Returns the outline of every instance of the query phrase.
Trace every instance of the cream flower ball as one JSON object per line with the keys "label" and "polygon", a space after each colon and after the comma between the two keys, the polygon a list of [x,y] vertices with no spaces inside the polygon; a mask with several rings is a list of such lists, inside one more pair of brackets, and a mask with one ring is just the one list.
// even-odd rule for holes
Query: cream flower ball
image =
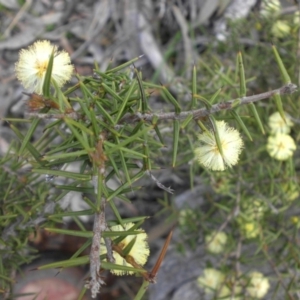
{"label": "cream flower ball", "polygon": [[264,17],[265,18],[269,18],[279,13],[281,8],[281,4],[279,0],[263,0],[261,4],[260,15]]}
{"label": "cream flower ball", "polygon": [[198,283],[200,287],[204,288],[205,293],[211,293],[219,289],[223,283],[225,278],[224,274],[221,272],[215,269],[211,268],[205,268],[203,272],[203,276],[198,277],[197,282]]}
{"label": "cream flower ball", "polygon": [[271,30],[272,35],[278,38],[283,38],[289,36],[291,31],[291,27],[290,27],[288,22],[287,21],[279,20],[275,22],[272,27]]}
{"label": "cream flower ball", "polygon": [[178,218],[178,223],[179,221],[180,226],[189,226],[190,223],[194,221],[197,216],[194,210],[190,208],[188,208],[180,210]]}
{"label": "cream flower ball", "polygon": [[241,137],[238,131],[234,128],[230,127],[223,121],[217,121],[216,125],[219,135],[223,153],[223,158],[218,147],[214,133],[212,130],[201,133],[198,137],[200,142],[200,146],[194,150],[195,157],[199,163],[205,167],[214,171],[224,171],[227,167],[231,167],[237,163],[241,152],[243,147],[243,142]]}
{"label": "cream flower ball", "polygon": [[224,284],[221,288],[220,292],[218,294],[218,299],[227,300],[243,300],[241,299],[243,298],[238,295],[242,294],[242,288],[239,286],[235,286],[234,295],[232,288],[230,288],[225,285]]}
{"label": "cream flower ball", "polygon": [[291,157],[296,149],[296,145],[295,142],[291,136],[286,134],[279,133],[277,134],[269,137],[267,143],[267,150],[270,156],[277,160],[283,161],[286,160]]}
{"label": "cream flower ball", "polygon": [[247,198],[246,201],[243,201],[241,206],[242,210],[244,216],[247,221],[251,221],[261,219],[264,215],[264,214],[267,209],[266,203],[262,201],[262,200],[254,198]]}
{"label": "cream flower ball", "polygon": [[58,51],[57,46],[53,45],[47,40],[38,41],[33,44],[26,49],[22,49],[19,55],[19,59],[15,66],[16,73],[17,77],[22,83],[25,88],[31,91],[41,95],[45,77],[50,57],[53,51],[54,52],[54,56],[52,72],[52,80],[54,80],[59,87],[63,86],[66,82],[70,80],[73,70],[73,65],[70,64],[71,60],[69,54],[65,51]]}
{"label": "cream flower ball", "polygon": [[285,113],[285,120],[282,118],[279,112],[275,112],[269,117],[268,124],[270,128],[272,134],[282,133],[289,134],[292,126],[294,125],[292,121],[290,120],[289,115]]}
{"label": "cream flower ball", "polygon": [[207,246],[207,249],[209,252],[217,254],[223,252],[227,242],[227,237],[226,233],[222,232],[214,231],[209,234],[205,236],[205,242]]}
{"label": "cream flower ball", "polygon": [[291,202],[298,198],[299,196],[299,185],[296,183],[292,181],[286,183],[281,185],[281,187],[284,193],[283,199],[287,201],[287,202]]}
{"label": "cream flower ball", "polygon": [[253,297],[260,299],[262,299],[267,293],[270,287],[269,281],[262,273],[258,272],[253,272],[249,274],[249,281],[248,285],[246,289],[250,296]]}
{"label": "cream flower ball", "polygon": [[243,236],[247,239],[253,239],[260,235],[260,228],[258,223],[253,221],[247,221],[242,218],[240,218],[238,219],[239,227]]}
{"label": "cream flower ball", "polygon": [[[123,250],[127,247],[129,243],[136,238],[135,242],[128,254],[133,258],[136,263],[142,266],[146,263],[150,252],[147,240],[147,234],[141,229],[135,229],[139,234],[131,235],[127,235],[121,242],[116,245]],[[113,255],[115,260],[115,264],[124,266],[133,267],[132,265],[127,262],[124,258],[115,251],[113,251]],[[120,225],[116,225],[111,227],[111,231],[127,231],[135,225],[132,223],[125,223],[124,228]],[[135,273],[131,271],[115,270],[111,270],[112,273],[116,275],[133,274]],[[107,253],[107,250],[103,239],[102,238],[100,252],[101,255]]]}

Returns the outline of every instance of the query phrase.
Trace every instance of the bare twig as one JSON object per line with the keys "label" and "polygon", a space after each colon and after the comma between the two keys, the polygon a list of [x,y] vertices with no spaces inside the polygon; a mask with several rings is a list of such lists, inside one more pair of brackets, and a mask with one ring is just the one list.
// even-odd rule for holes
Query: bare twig
{"label": "bare twig", "polygon": [[287,94],[292,94],[297,90],[297,86],[293,83],[289,83],[280,88],[256,95],[239,98],[215,104],[210,109],[202,108],[197,110],[189,111],[184,111],[178,114],[174,112],[168,113],[142,114],[138,113],[134,115],[125,115],[123,119],[119,122],[132,123],[141,120],[151,122],[154,117],[160,120],[172,120],[176,119],[178,120],[187,118],[191,114],[195,120],[218,112],[224,110],[228,110],[233,108],[239,106],[255,102],[272,97],[274,94],[278,94],[282,95]]}
{"label": "bare twig", "polygon": [[[173,120],[175,119],[182,120],[186,118],[191,114],[195,120],[218,112],[224,110],[228,110],[239,106],[244,105],[255,102],[272,97],[275,94],[285,95],[286,94],[291,94],[297,91],[297,87],[294,83],[290,83],[285,85],[280,88],[256,95],[238,98],[224,102],[218,103],[214,105],[209,109],[203,108],[196,110],[188,111],[184,111],[178,114],[174,112],[168,113],[163,113],[143,114],[139,113],[133,114],[127,114],[121,119],[119,124],[140,122],[138,121],[142,120],[147,122],[151,122],[154,117],[160,120]],[[35,117],[43,119],[62,119],[66,117],[76,120],[83,119],[85,118],[80,114],[75,112],[63,114],[62,113],[56,114],[44,114],[36,112],[28,112],[27,116],[31,117]],[[100,115],[98,118],[102,118]]]}
{"label": "bare twig", "polygon": [[[169,187],[165,187],[151,172],[150,170],[145,170],[145,172],[155,183],[160,189],[164,190],[169,193],[172,194],[173,194],[174,190]],[[136,163],[142,170],[143,166],[142,163],[138,161],[136,161]]]}
{"label": "bare twig", "polygon": [[100,291],[101,285],[106,283],[101,279],[100,274],[100,269],[101,265],[100,258],[100,249],[102,232],[106,229],[105,214],[104,205],[105,207],[105,201],[104,201],[100,212],[95,214],[94,221],[93,234],[94,232],[93,239],[90,254],[90,275],[91,277],[89,281],[85,286],[91,290],[92,298],[96,298],[97,295]]}

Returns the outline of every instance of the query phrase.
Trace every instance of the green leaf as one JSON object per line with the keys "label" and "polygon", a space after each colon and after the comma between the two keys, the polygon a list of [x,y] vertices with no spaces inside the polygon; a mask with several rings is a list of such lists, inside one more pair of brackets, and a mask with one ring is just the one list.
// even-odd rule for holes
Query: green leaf
{"label": "green leaf", "polygon": [[143,114],[148,112],[149,110],[147,99],[144,88],[142,83],[142,79],[140,74],[136,68],[134,68],[135,73],[137,78],[137,80],[139,87],[140,93],[140,97],[141,101],[140,102],[140,106],[139,108]]}
{"label": "green leaf", "polygon": [[95,112],[93,107],[90,107],[89,109],[92,125],[92,126],[94,133],[95,136],[98,137],[100,132],[100,127],[97,121]]}
{"label": "green leaf", "polygon": [[51,83],[52,71],[53,67],[54,55],[55,47],[53,47],[53,49],[49,59],[45,76],[43,84],[42,90],[44,97],[49,98],[50,96],[50,89]]}
{"label": "green leaf", "polygon": [[192,75],[192,97],[191,108],[193,111],[196,107],[197,101],[195,96],[197,93],[197,70],[195,65],[193,66]]}
{"label": "green leaf", "polygon": [[32,169],[32,172],[35,173],[42,174],[46,174],[55,176],[59,176],[76,180],[87,181],[91,180],[91,176],[86,174],[82,174],[71,172],[58,170],[42,169]]}
{"label": "green leaf", "polygon": [[241,52],[238,52],[238,60],[239,68],[240,86],[240,97],[245,97],[246,95],[246,85],[245,74],[243,62],[242,56]]}
{"label": "green leaf", "polygon": [[[148,216],[137,216],[139,217],[125,218],[122,219],[122,223],[119,222],[119,220],[111,220],[107,221],[107,222],[110,227],[116,225],[129,223],[144,222],[146,218],[147,219],[150,217]],[[113,204],[113,201],[109,201],[112,202]]]}
{"label": "green leaf", "polygon": [[[130,185],[131,185],[131,181],[130,177],[126,163],[125,156],[124,158],[123,152],[123,151],[129,152],[128,149],[123,148],[125,149],[122,151],[120,148],[119,153],[119,158],[121,162],[122,167],[122,171],[124,172],[126,179],[126,180],[129,184]],[[115,137],[116,143],[117,145],[120,144],[119,139],[118,137]]]}
{"label": "green leaf", "polygon": [[71,259],[79,257],[80,254],[84,252],[84,250],[89,249],[89,248],[92,243],[92,239],[88,239],[85,243],[81,245],[81,246],[71,257]]}
{"label": "green leaf", "polygon": [[89,135],[94,136],[94,132],[86,127],[85,125],[79,122],[67,117],[64,118],[65,122],[69,125],[70,124],[76,127],[82,131],[83,132],[87,133]]}
{"label": "green leaf", "polygon": [[123,222],[122,218],[119,213],[118,209],[115,205],[114,201],[109,201],[110,206],[115,215],[117,219],[117,223],[119,226],[119,224],[123,226],[125,226],[123,225],[127,222]]}
{"label": "green leaf", "polygon": [[51,161],[52,160],[62,159],[66,158],[75,157],[79,157],[85,155],[86,155],[89,153],[85,150],[81,150],[77,151],[66,153],[61,153],[54,155],[47,155],[43,157],[43,160]]}
{"label": "green leaf", "polygon": [[[68,118],[66,118],[65,121],[69,128],[76,138],[80,143],[85,150],[89,153],[94,151],[95,150],[94,148],[90,148],[87,135],[88,134],[92,136],[94,136],[94,133],[86,128],[81,124],[75,121]],[[79,132],[78,131],[73,125],[74,125],[82,131],[81,133]]]}
{"label": "green leaf", "polygon": [[276,48],[273,44],[272,46],[273,52],[275,56],[276,61],[278,65],[285,84],[287,84],[291,83],[291,81],[290,76],[289,76],[287,71],[284,65]]}
{"label": "green leaf", "polygon": [[194,95],[195,98],[199,100],[206,106],[207,110],[209,110],[212,106],[212,105],[205,97],[198,95]]}
{"label": "green leaf", "polygon": [[89,263],[89,256],[82,256],[80,257],[74,258],[62,261],[52,263],[37,267],[37,270],[42,270],[54,268],[63,268],[76,266],[83,265]]}
{"label": "green leaf", "polygon": [[137,236],[135,236],[128,244],[123,250],[122,253],[123,251],[123,255],[127,256],[129,254],[133,247],[137,239]]}
{"label": "green leaf", "polygon": [[4,280],[12,284],[15,284],[16,283],[14,279],[8,277],[1,274],[0,275],[0,279]]}
{"label": "green leaf", "polygon": [[159,140],[162,145],[160,146],[164,147],[165,144],[162,136],[160,132],[159,126],[158,125],[154,125],[154,129]]}
{"label": "green leaf", "polygon": [[239,115],[235,110],[230,110],[230,112],[240,126],[244,132],[248,137],[252,142],[253,140],[250,133],[247,128],[246,126]]}
{"label": "green leaf", "polygon": [[223,149],[220,137],[216,123],[216,122],[213,116],[211,115],[210,114],[209,118],[212,124],[213,128],[213,130],[216,141],[217,146],[220,153],[223,159],[224,156]]}
{"label": "green leaf", "polygon": [[[121,185],[118,189],[111,193],[107,199],[107,201],[109,201],[115,197],[116,197],[120,194],[126,189],[131,186],[130,185],[129,182],[125,182],[125,183]],[[131,183],[132,183],[141,178],[144,174],[144,170],[142,170],[139,172],[131,178]]]}
{"label": "green leaf", "polygon": [[283,109],[281,97],[279,93],[275,93],[274,96],[275,101],[277,109],[278,110],[280,115],[285,122],[286,124],[286,117]]}
{"label": "green leaf", "polygon": [[172,167],[175,167],[177,155],[179,139],[180,128],[180,124],[179,120],[174,120],[173,125],[173,144],[172,161]]}
{"label": "green leaf", "polygon": [[[35,117],[32,121],[31,125],[26,134],[24,138],[22,139],[19,137],[23,135],[21,133],[17,136],[21,139],[22,143],[20,148],[19,151],[18,155],[22,155],[24,151],[25,147],[26,149],[27,144],[32,137],[40,121],[40,119],[36,118]],[[15,129],[14,131],[16,132]]]}
{"label": "green leaf", "polygon": [[101,266],[103,269],[110,270],[120,270],[128,272],[126,271],[131,271],[137,273],[143,273],[147,271],[143,269],[137,269],[132,267],[120,265],[111,263],[104,261],[101,262]]}
{"label": "green leaf", "polygon": [[107,121],[112,125],[116,124],[115,123],[115,122],[111,116],[103,107],[100,102],[101,101],[96,101],[96,103],[95,101],[96,105],[100,111],[100,112]]}
{"label": "green leaf", "polygon": [[[20,155],[24,150],[26,148],[40,165],[44,165],[46,163],[41,160],[42,156],[41,155],[35,147],[30,143],[29,142],[30,136],[27,131],[27,133],[25,139],[23,135],[14,125],[10,124],[10,127],[21,141],[23,141],[22,146],[23,144],[24,148],[21,153],[20,149],[19,151]],[[26,137],[27,137],[27,142],[24,142]]]}
{"label": "green leaf", "polygon": [[140,55],[142,56],[139,56],[119,66],[112,69],[107,70],[106,72],[107,73],[105,74],[114,73],[125,68],[129,66],[141,58],[144,55]]}
{"label": "green leaf", "polygon": [[[143,222],[142,220],[141,223],[137,223],[132,225],[130,228],[125,231],[112,231],[110,232],[116,233],[117,238],[114,239],[114,244],[119,244],[126,236],[131,235],[135,235],[140,234],[145,232],[143,231],[137,230]],[[120,235],[119,233],[126,233],[125,235],[123,234]]]}
{"label": "green leaf", "polygon": [[[111,166],[112,166],[113,170],[117,176],[120,181],[122,181],[121,179],[121,175],[119,171],[119,168],[116,163],[115,159],[113,159],[111,155],[106,154],[107,157],[109,162],[110,162]],[[106,179],[108,177],[107,175]]]}
{"label": "green leaf", "polygon": [[212,96],[209,100],[209,103],[212,104],[213,104],[219,95],[222,90],[222,88],[218,89]]}
{"label": "green leaf", "polygon": [[59,106],[59,110],[62,112],[64,112],[67,110],[72,110],[72,108],[68,100],[61,90],[57,83],[56,84],[55,80],[52,80],[52,83],[55,89],[56,93],[57,101]]}
{"label": "green leaf", "polygon": [[47,228],[46,226],[45,231],[46,231],[54,233],[68,235],[80,237],[86,238],[90,238],[93,237],[93,232],[91,231],[86,231],[72,230],[56,228]]}
{"label": "green leaf", "polygon": [[[106,141],[103,143],[109,148],[104,152],[109,155],[110,154],[121,149],[125,152],[127,151],[130,152],[129,149],[125,149],[124,147],[125,147],[132,142],[135,142],[139,136],[144,135],[144,133],[152,129],[152,128],[153,127],[149,126],[142,130],[141,130],[135,134],[130,136],[123,141],[119,143],[116,143],[116,144]],[[141,156],[140,152],[138,155],[139,156]],[[144,156],[143,154],[142,157]]]}
{"label": "green leaf", "polygon": [[118,112],[116,117],[115,120],[115,124],[117,124],[122,116],[123,116],[124,111],[127,105],[128,101],[130,97],[133,93],[136,87],[136,81],[132,81],[132,82],[124,100],[123,100],[121,104],[118,108]]}
{"label": "green leaf", "polygon": [[150,284],[150,282],[146,280],[143,280],[143,283],[139,289],[138,293],[135,296],[134,300],[139,300],[143,299],[143,297],[146,291],[147,291]]}
{"label": "green leaf", "polygon": [[94,186],[96,182],[97,184],[96,188],[95,186],[96,196],[96,203],[97,212],[101,211],[101,207],[103,196],[103,195],[105,188],[104,183],[102,170],[101,172],[100,168],[97,168],[97,174],[96,178],[97,180],[98,181],[94,180]]}
{"label": "green leaf", "polygon": [[104,83],[102,83],[102,85],[106,92],[110,94],[113,98],[117,100],[121,103],[123,102],[123,99],[112,89],[110,87]]}
{"label": "green leaf", "polygon": [[52,214],[47,217],[48,219],[57,218],[69,217],[76,216],[93,215],[94,213],[94,211],[90,209],[89,210],[75,211],[71,211],[62,213]]}
{"label": "green leaf", "polygon": [[253,103],[249,103],[248,107],[249,107],[259,127],[263,135],[264,133],[265,135],[265,132],[263,126],[263,125],[260,118],[255,106]]}
{"label": "green leaf", "polygon": [[179,114],[181,112],[181,108],[178,103],[178,102],[169,91],[166,87],[163,86],[162,89],[162,94],[166,100],[170,102],[174,107],[176,114]]}
{"label": "green leaf", "polygon": [[194,118],[195,117],[191,114],[187,116],[185,120],[181,123],[181,128],[183,129],[190,124],[190,123]]}

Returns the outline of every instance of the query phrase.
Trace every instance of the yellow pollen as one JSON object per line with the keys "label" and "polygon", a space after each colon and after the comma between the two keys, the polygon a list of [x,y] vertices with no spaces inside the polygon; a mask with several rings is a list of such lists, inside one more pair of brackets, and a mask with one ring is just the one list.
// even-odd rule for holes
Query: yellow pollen
{"label": "yellow pollen", "polygon": [[278,148],[283,149],[285,148],[284,144],[282,143],[281,142],[278,146]]}
{"label": "yellow pollen", "polygon": [[37,61],[36,63],[37,75],[38,77],[42,78],[45,73],[47,69],[48,63],[48,61],[45,61],[41,62]]}

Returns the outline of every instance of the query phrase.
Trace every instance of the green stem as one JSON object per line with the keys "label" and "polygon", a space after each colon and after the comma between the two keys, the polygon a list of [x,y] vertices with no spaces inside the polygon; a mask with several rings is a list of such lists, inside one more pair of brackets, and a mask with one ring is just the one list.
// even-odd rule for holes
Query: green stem
{"label": "green stem", "polygon": [[145,280],[144,279],[143,283],[140,288],[137,294],[134,299],[134,300],[138,300],[142,299],[143,296],[148,288],[148,287],[150,283],[151,282],[149,282]]}

